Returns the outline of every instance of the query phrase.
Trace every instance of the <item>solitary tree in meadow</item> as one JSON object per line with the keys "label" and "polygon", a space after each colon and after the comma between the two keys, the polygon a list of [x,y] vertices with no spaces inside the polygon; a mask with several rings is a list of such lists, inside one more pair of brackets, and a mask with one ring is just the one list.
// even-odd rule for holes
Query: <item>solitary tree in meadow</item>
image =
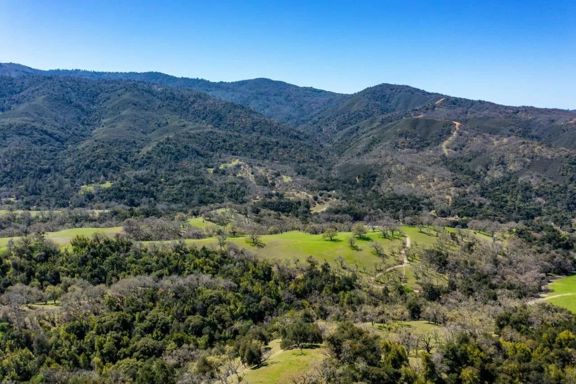
{"label": "solitary tree in meadow", "polygon": [[365,237],[367,233],[366,227],[361,223],[356,223],[352,229],[353,233],[356,238],[361,239]]}
{"label": "solitary tree in meadow", "polygon": [[333,227],[329,227],[324,231],[322,235],[324,239],[326,239],[330,241],[333,241],[337,236],[338,235],[338,231]]}

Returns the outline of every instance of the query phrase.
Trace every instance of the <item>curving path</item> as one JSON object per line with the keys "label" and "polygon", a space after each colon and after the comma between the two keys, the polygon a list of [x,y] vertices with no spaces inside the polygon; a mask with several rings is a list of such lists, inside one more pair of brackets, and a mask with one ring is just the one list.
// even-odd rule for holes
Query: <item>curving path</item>
{"label": "curving path", "polygon": [[407,257],[406,250],[410,248],[411,246],[411,240],[409,236],[405,236],[405,242],[400,252],[401,252],[402,260],[402,264],[401,264],[394,266],[388,268],[382,272],[379,273],[374,277],[377,278],[383,274],[397,269],[404,268],[408,265],[409,265],[409,261]]}

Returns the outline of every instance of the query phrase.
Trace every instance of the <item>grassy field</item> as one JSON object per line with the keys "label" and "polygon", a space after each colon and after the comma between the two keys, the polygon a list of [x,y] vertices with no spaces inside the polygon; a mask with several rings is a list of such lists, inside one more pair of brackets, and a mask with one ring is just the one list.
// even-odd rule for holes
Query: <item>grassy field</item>
{"label": "grassy field", "polygon": [[78,236],[92,236],[96,234],[114,235],[122,232],[122,227],[108,227],[100,228],[89,227],[85,228],[75,228],[63,230],[55,232],[50,232],[46,233],[46,238],[51,240],[60,245],[64,245],[69,243],[73,239]]}
{"label": "grassy field", "polygon": [[[293,383],[292,379],[311,371],[325,359],[327,355],[326,347],[321,347],[316,349],[292,350],[282,350],[280,347],[280,340],[273,340],[270,344],[270,355],[265,365],[259,368],[246,370],[244,373],[244,382],[251,384],[286,383]],[[423,321],[407,321],[403,322],[396,322],[388,324],[382,324],[360,323],[356,325],[376,334],[384,339],[391,338],[397,338],[403,332],[408,332],[417,337],[422,337],[436,335],[440,338],[444,337],[443,329],[436,325]],[[336,329],[337,325],[335,322],[320,321],[319,325],[330,333]],[[413,350],[413,355],[417,352]]]}
{"label": "grassy field", "polygon": [[[403,240],[389,240],[381,238],[380,234],[376,232],[369,233],[366,239],[356,241],[359,247],[355,250],[350,247],[347,240],[352,236],[352,232],[340,232],[334,241],[325,240],[321,235],[314,235],[298,231],[291,231],[280,234],[266,235],[261,236],[263,246],[259,247],[250,245],[245,237],[228,238],[228,242],[249,250],[258,256],[277,261],[298,261],[303,262],[310,256],[322,261],[326,261],[332,264],[337,264],[340,257],[348,264],[369,269],[374,267],[377,263],[381,262],[381,258],[375,255],[370,245],[374,242],[381,244],[387,254],[394,250],[399,250]],[[217,243],[216,238],[186,240],[187,243],[199,246],[208,246],[215,247]]]}
{"label": "grassy field", "polygon": [[261,368],[246,370],[243,382],[251,384],[267,384],[272,383],[285,384],[292,383],[292,379],[309,371],[319,364],[325,357],[326,350],[323,348],[296,350],[284,350],[280,349],[280,340],[273,340],[270,344],[270,356],[264,365]]}
{"label": "grassy field", "polygon": [[403,226],[399,229],[407,236],[411,238],[411,246],[414,247],[430,248],[436,243],[437,237],[426,233],[422,233],[417,227],[413,226]]}
{"label": "grassy field", "polygon": [[553,281],[549,286],[551,292],[543,300],[547,302],[567,309],[576,314],[576,274]]}
{"label": "grassy field", "polygon": [[[52,240],[57,244],[61,246],[67,245],[71,240],[78,236],[92,236],[97,233],[109,235],[113,235],[121,232],[123,227],[108,227],[100,228],[88,227],[86,228],[77,228],[67,229],[59,231],[46,233],[46,238]],[[10,240],[18,239],[18,237],[13,237],[11,238],[0,238],[0,251],[5,250]]]}
{"label": "grassy field", "polygon": [[[261,236],[263,247],[256,247],[249,244],[246,237],[229,238],[228,242],[249,250],[258,256],[276,261],[303,262],[310,256],[322,261],[326,261],[336,266],[340,257],[348,264],[368,269],[372,268],[383,259],[374,254],[370,244],[376,242],[381,244],[387,254],[400,249],[403,240],[389,240],[381,238],[380,234],[376,232],[369,233],[365,239],[357,241],[358,248],[355,250],[350,247],[347,240],[353,234],[349,232],[341,232],[334,241],[325,240],[321,235],[313,235],[298,231],[285,232],[287,233]],[[106,228],[77,228],[45,233],[47,238],[62,246],[67,245],[75,236],[91,236],[98,233],[113,235],[122,231],[122,227],[110,227]],[[217,247],[217,241],[215,236],[203,239],[190,239],[185,242],[199,246]],[[189,221],[193,225],[204,229],[215,228],[217,225],[201,218],[194,218]],[[9,241],[16,238],[0,238],[0,250],[5,249]]]}
{"label": "grassy field", "polygon": [[[339,258],[349,265],[355,265],[362,270],[371,271],[378,264],[382,263],[383,259],[375,254],[372,247],[374,243],[380,244],[388,256],[386,260],[390,265],[401,264],[402,260],[398,252],[402,247],[403,239],[399,238],[392,240],[384,239],[378,231],[369,232],[365,239],[357,239],[357,249],[352,249],[348,243],[348,239],[353,236],[351,232],[339,232],[335,240],[331,241],[325,239],[320,235],[309,234],[301,231],[291,231],[283,233],[261,236],[262,246],[253,246],[249,244],[247,238],[243,236],[227,239],[228,242],[248,250],[258,256],[275,261],[290,262],[304,262],[310,256],[337,266]],[[412,247],[432,247],[436,241],[437,237],[432,235],[420,232],[418,228],[404,225],[401,229],[403,233],[410,237]],[[215,236],[203,239],[187,239],[186,243],[198,246],[217,247],[217,241]],[[198,228],[207,229],[218,226],[198,216],[189,220],[190,224]],[[407,275],[411,272],[408,266]]]}
{"label": "grassy field", "polygon": [[424,336],[429,335],[440,332],[441,328],[436,325],[423,320],[418,320],[416,321],[401,321],[388,324],[376,324],[374,327],[379,335],[384,337],[393,334],[398,334],[403,330],[408,331],[413,334],[419,336]]}
{"label": "grassy field", "polygon": [[[351,248],[347,240],[354,235],[350,232],[339,232],[336,238],[332,241],[326,240],[320,235],[314,235],[299,231],[291,231],[286,233],[266,235],[261,236],[262,246],[254,246],[248,243],[247,237],[242,236],[226,239],[230,243],[246,249],[258,256],[269,260],[292,263],[296,262],[303,263],[310,255],[320,261],[324,261],[337,266],[342,259],[346,264],[357,266],[361,271],[372,272],[376,266],[384,262],[390,266],[403,263],[399,252],[405,239],[399,238],[391,240],[383,238],[378,231],[369,232],[364,239],[358,239],[356,249]],[[110,227],[106,228],[76,228],[46,233],[47,238],[62,246],[66,245],[76,236],[91,236],[97,233],[112,235],[122,231],[122,227]],[[419,247],[424,248],[433,246],[438,238],[431,234],[421,232],[417,227],[407,226],[401,226],[402,233],[410,238],[411,247]],[[195,217],[188,220],[191,225],[202,230],[211,231],[220,226],[201,217]],[[209,237],[202,239],[187,239],[186,243],[198,246],[217,247],[217,237]],[[383,259],[375,254],[372,245],[376,243],[380,244],[387,257]],[[0,238],[0,251],[6,248],[10,238]],[[411,272],[410,266],[406,266],[406,274],[409,279]]]}

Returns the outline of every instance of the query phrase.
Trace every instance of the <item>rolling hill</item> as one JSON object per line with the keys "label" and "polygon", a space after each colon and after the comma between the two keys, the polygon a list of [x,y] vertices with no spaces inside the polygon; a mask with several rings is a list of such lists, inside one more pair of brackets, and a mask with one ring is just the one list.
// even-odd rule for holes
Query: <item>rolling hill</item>
{"label": "rolling hill", "polygon": [[81,78],[96,80],[127,80],[153,84],[176,88],[189,89],[205,93],[216,98],[244,106],[275,120],[292,125],[299,125],[303,123],[318,110],[334,105],[339,100],[346,98],[346,95],[330,92],[309,87],[300,87],[280,81],[276,81],[264,78],[232,82],[211,82],[203,79],[181,78],[157,72],[138,73],[134,72],[125,73],[117,72],[98,72],[79,70],[54,70],[44,71],[31,68],[22,65],[9,63],[11,64],[0,64],[0,76],[18,77],[31,75],[60,77]]}
{"label": "rolling hill", "polygon": [[405,196],[435,208],[435,213],[445,217],[478,217],[500,220],[517,220],[530,219],[544,214],[561,215],[576,208],[574,177],[576,158],[576,112],[562,110],[504,106],[482,101],[475,101],[426,92],[409,87],[384,84],[354,94],[334,107],[323,110],[308,123],[304,130],[317,133],[320,140],[327,143],[336,160],[333,170],[334,177],[349,185],[347,200],[358,198],[372,202],[372,208],[378,208],[383,196]]}
{"label": "rolling hill", "polygon": [[[268,172],[294,172],[294,168],[306,169],[306,164],[320,163],[320,156],[308,135],[288,128],[248,109],[193,91],[134,82],[51,77],[26,76],[22,77],[0,77],[0,139],[2,143],[0,153],[2,197],[14,197],[24,205],[58,206],[91,201],[116,201],[131,205],[141,204],[144,200],[188,205],[209,203],[227,200],[242,202],[251,194],[252,185],[244,178],[222,171],[218,166],[233,157],[258,166]],[[96,193],[86,193],[85,185],[107,185]]]}
{"label": "rolling hill", "polygon": [[[512,107],[442,95],[400,85],[382,84],[348,96],[264,79],[226,83],[174,77],[160,73],[108,73],[71,70],[42,71],[15,64],[1,64],[0,69],[0,136],[5,144],[1,151],[3,197],[17,195],[22,203],[51,205],[88,204],[107,201],[135,205],[151,202],[200,205],[228,201],[245,203],[272,192],[290,192],[309,200],[331,192],[331,203],[324,202],[323,211],[361,219],[370,213],[389,214],[398,218],[429,212],[438,217],[456,221],[474,218],[504,221],[530,220],[543,216],[567,225],[576,206],[576,111],[522,107]],[[107,186],[87,195],[85,186]],[[297,182],[287,188],[282,181],[297,176]],[[232,172],[226,164],[235,158],[237,162]]]}

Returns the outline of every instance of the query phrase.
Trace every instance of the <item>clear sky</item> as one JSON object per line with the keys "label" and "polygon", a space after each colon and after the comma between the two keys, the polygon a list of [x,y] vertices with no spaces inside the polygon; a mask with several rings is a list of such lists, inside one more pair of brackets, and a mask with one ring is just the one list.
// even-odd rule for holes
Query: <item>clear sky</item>
{"label": "clear sky", "polygon": [[263,77],[340,92],[352,93],[383,82],[410,85],[431,91],[513,105],[528,105],[576,109],[576,0],[454,0],[448,1],[420,0],[375,1],[309,0],[181,0],[0,0],[0,62],[15,62],[42,69],[67,68],[113,71],[159,71],[175,75],[227,81]]}

